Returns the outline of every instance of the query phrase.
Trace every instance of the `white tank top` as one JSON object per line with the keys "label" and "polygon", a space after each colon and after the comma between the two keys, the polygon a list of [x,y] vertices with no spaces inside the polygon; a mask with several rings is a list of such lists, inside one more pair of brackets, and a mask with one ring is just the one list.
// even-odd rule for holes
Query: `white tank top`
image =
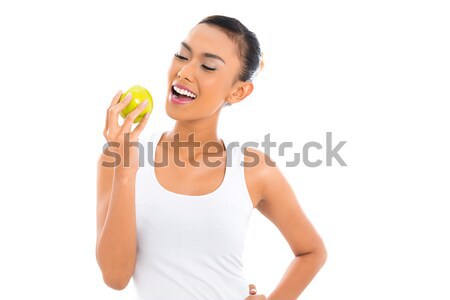
{"label": "white tank top", "polygon": [[249,282],[243,272],[243,253],[248,224],[254,208],[245,183],[243,158],[240,147],[231,147],[225,140],[227,165],[224,178],[220,186],[212,193],[196,196],[179,194],[166,190],[157,180],[154,169],[156,147],[164,132],[156,132],[151,135],[148,142],[142,143],[145,151],[145,164],[139,168],[136,177],[135,195],[137,236],[137,258],[133,280],[138,300],[243,300],[249,296]]}

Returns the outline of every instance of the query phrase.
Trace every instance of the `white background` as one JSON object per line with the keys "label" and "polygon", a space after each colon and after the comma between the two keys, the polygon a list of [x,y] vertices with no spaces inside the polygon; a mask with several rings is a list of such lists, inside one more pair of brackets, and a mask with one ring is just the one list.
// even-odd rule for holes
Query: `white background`
{"label": "white background", "polygon": [[[295,191],[299,202],[326,243],[329,256],[326,264],[302,295],[300,299],[450,299],[449,184],[450,150],[448,108],[450,75],[449,10],[444,1],[314,1],[295,2],[229,1],[217,3],[210,1],[44,1],[1,1],[0,8],[1,162],[0,247],[0,299],[133,299],[134,287],[132,282],[122,291],[112,290],[104,284],[95,258],[96,162],[104,141],[102,134],[107,106],[118,89],[124,91],[133,84],[143,84],[153,93],[155,107],[143,136],[160,129],[170,129],[174,121],[165,114],[166,73],[172,55],[191,27],[207,15],[224,14],[238,18],[258,35],[265,54],[266,68],[256,80],[254,93],[242,103],[222,110],[219,135],[235,141],[261,141],[267,133],[278,143],[289,141],[295,145],[286,157],[271,153]],[[251,220],[245,257],[247,277],[267,296],[276,285],[293,257],[288,245],[274,225],[255,210]],[[286,168],[284,164],[310,140],[324,144],[326,131],[333,132],[333,144],[347,141],[339,153],[349,166],[341,167],[334,161],[332,166]],[[311,159],[325,159],[323,150],[312,153]]]}

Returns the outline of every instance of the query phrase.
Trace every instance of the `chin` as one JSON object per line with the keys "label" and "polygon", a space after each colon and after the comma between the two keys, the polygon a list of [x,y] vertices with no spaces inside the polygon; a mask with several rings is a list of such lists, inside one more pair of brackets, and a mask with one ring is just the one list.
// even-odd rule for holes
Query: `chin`
{"label": "chin", "polygon": [[165,109],[167,116],[176,121],[188,121],[191,119],[186,118],[186,113],[180,112],[179,111],[179,110],[174,109],[175,104],[170,103],[170,99],[166,99],[165,105]]}

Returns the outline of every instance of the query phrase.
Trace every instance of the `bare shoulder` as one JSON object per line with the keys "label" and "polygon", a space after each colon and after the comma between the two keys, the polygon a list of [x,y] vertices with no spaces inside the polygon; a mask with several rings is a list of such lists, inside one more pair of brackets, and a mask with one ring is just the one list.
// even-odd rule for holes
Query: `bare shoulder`
{"label": "bare shoulder", "polygon": [[264,214],[263,209],[271,207],[274,205],[285,205],[284,201],[277,200],[283,195],[289,194],[290,198],[293,198],[293,192],[290,185],[280,169],[276,164],[276,162],[267,154],[260,150],[250,147],[246,147],[244,151],[244,165],[246,177],[253,186],[254,194],[257,195],[258,201],[256,208]]}
{"label": "bare shoulder", "polygon": [[264,189],[271,174],[276,166],[275,162],[268,155],[261,151],[255,148],[249,147],[245,147],[243,151],[245,176],[246,181],[248,190],[253,202],[255,208],[259,209],[261,205],[264,200]]}
{"label": "bare shoulder", "polygon": [[[292,187],[280,169],[270,157],[264,153],[256,149],[246,148],[245,152],[245,165],[246,179],[248,172],[250,181],[252,181],[257,191],[258,198],[261,199],[258,203],[257,210],[276,226],[286,239],[296,257],[314,251],[320,251],[320,253],[326,253],[322,240],[300,205]],[[326,258],[325,254],[322,257]]]}

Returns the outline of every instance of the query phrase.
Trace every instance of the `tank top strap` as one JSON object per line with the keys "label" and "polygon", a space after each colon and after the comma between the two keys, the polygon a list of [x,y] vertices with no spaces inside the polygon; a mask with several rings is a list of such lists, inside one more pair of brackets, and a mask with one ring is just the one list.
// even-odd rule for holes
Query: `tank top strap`
{"label": "tank top strap", "polygon": [[165,131],[154,131],[147,136],[141,141],[142,140],[139,141],[143,148],[143,152],[144,156],[143,158],[140,158],[140,164],[143,163],[144,168],[139,168],[147,171],[149,168],[153,168],[155,164],[155,157],[156,147],[164,132]]}
{"label": "tank top strap", "polygon": [[248,190],[245,178],[244,157],[243,153],[244,149],[239,143],[233,142],[232,143],[225,139],[223,139],[225,144],[227,148],[227,155],[230,154],[229,165],[226,171],[230,173],[229,174],[228,188],[233,189],[237,194],[241,202],[245,204],[248,210],[250,211],[249,215],[249,219],[254,208],[252,200]]}
{"label": "tank top strap", "polygon": [[150,162],[149,167],[153,168],[155,164],[155,158],[156,148],[165,131],[164,130],[160,130],[152,133],[149,138],[147,144],[148,149],[147,150],[148,162]]}
{"label": "tank top strap", "polygon": [[237,147],[236,143],[230,143],[227,138],[222,138],[224,145],[226,149],[227,161],[227,166],[226,172],[229,172],[230,177],[236,179],[237,176],[239,176],[239,168],[240,160],[239,151],[239,147]]}

